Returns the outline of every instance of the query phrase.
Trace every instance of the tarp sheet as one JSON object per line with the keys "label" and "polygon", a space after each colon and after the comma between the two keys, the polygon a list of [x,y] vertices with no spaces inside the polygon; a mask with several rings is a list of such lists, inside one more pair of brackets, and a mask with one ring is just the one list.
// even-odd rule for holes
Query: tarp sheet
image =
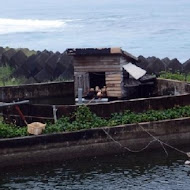
{"label": "tarp sheet", "polygon": [[123,66],[123,67],[131,76],[137,80],[146,74],[146,71],[135,65],[131,63],[129,63]]}

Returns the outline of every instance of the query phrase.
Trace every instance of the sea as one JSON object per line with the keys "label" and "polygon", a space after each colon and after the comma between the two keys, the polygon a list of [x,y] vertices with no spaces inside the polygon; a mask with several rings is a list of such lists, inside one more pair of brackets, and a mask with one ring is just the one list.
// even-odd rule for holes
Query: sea
{"label": "sea", "polygon": [[182,63],[190,58],[190,10],[190,0],[99,0],[25,0],[1,0],[0,23],[0,46],[6,47],[23,48],[27,48],[37,50],[47,50],[63,52],[67,48],[83,48],[92,47],[96,48],[103,47],[120,47],[136,56],[142,55],[146,57],[151,56],[156,56],[160,58],[169,57],[170,59],[175,58],[179,59]]}
{"label": "sea", "polygon": [[[93,0],[4,0],[0,0],[0,46],[18,48],[27,48],[41,51],[45,49],[56,52],[57,51],[63,52],[66,48],[109,47],[120,47],[136,56],[142,55],[146,57],[151,56],[156,56],[160,58],[166,57],[179,59],[182,63],[190,58],[190,0]],[[169,153],[168,157],[163,150],[154,152],[143,152],[140,154],[132,154],[114,155],[94,158],[78,159],[53,163],[42,163],[38,165],[29,164],[17,167],[0,169],[0,189],[31,189],[40,190],[44,189],[49,190],[55,189],[82,190],[142,190],[146,189],[163,190],[190,190],[190,167],[183,165],[187,157],[176,152]]]}
{"label": "sea", "polygon": [[184,164],[186,157],[178,152],[168,151],[168,157],[165,153],[163,149],[153,152],[144,152],[137,154],[130,154],[126,153],[121,155],[112,155],[100,157],[78,159],[67,161],[48,163],[45,162],[37,165],[31,164],[10,168],[4,168],[0,173],[0,189],[4,190],[8,189],[13,190],[57,190],[189,190],[190,172],[190,167]]}

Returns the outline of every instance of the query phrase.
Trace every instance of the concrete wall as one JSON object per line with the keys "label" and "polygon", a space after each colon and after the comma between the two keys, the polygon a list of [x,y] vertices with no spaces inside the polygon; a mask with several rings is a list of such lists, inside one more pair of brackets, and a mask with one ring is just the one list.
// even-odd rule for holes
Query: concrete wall
{"label": "concrete wall", "polygon": [[[37,105],[20,105],[21,110],[25,116],[28,122],[39,121],[45,122],[48,120],[53,120],[52,106],[53,104],[57,105],[57,117],[59,118],[63,116],[63,115],[70,116],[72,112],[76,110],[78,106],[74,105],[68,105],[70,97],[74,102],[74,86],[72,82],[70,83],[50,83],[50,89],[52,94],[59,96],[60,97],[50,101],[47,93],[45,93],[46,97],[43,97],[38,95],[38,99],[41,97],[40,102],[35,99],[31,100]],[[160,96],[156,97],[135,99],[129,100],[117,101],[102,103],[96,103],[87,105],[91,111],[102,117],[110,117],[111,113],[122,112],[126,110],[130,110],[134,112],[141,112],[146,111],[152,109],[158,110],[171,108],[175,106],[181,106],[190,105],[190,94],[186,94],[178,95]],[[178,90],[182,92],[186,91],[187,93],[189,90],[189,85],[186,83],[176,81],[166,80],[158,80],[158,86],[163,92],[165,88],[170,86],[175,85]],[[19,125],[24,124],[21,119],[14,107],[9,107],[3,109],[3,115],[10,120],[16,120]],[[14,88],[4,87],[5,89],[9,89],[13,94],[14,92]],[[65,101],[64,106],[61,102],[60,99]],[[38,88],[42,91],[41,86],[39,83]],[[21,92],[26,92],[25,91],[24,85]],[[36,86],[31,85],[31,89]],[[60,85],[64,85],[61,89]],[[20,94],[23,96],[25,95],[23,93]],[[51,105],[44,105],[48,103]],[[51,89],[51,84],[53,86]],[[55,86],[58,85],[58,87]],[[33,92],[33,90],[30,91]]]}
{"label": "concrete wall", "polygon": [[161,95],[179,95],[181,94],[190,93],[190,85],[189,83],[175,80],[167,79],[159,79],[161,78],[157,79],[157,85],[156,92],[157,90],[156,94]]}
{"label": "concrete wall", "polygon": [[[95,156],[112,154],[125,152],[129,153],[126,149],[122,148],[125,146],[131,149],[136,150],[142,149],[144,147],[153,139],[136,124],[129,124],[131,125],[126,125],[114,127],[109,127],[85,130],[75,132],[54,134],[49,135],[33,136],[19,138],[7,139],[0,139],[0,167],[5,167],[7,166],[28,163],[28,164],[40,162],[63,160],[85,157]],[[190,118],[184,118],[182,119],[168,120],[149,123],[141,123],[140,125],[153,135],[163,141],[173,146],[189,145],[190,141]],[[148,149],[156,149],[161,147],[158,142],[154,142]],[[117,143],[116,143],[106,134],[104,130],[113,138],[120,143],[121,143],[122,147]]]}
{"label": "concrete wall", "polygon": [[74,98],[74,83],[72,82],[53,82],[49,83],[39,83],[27,85],[13,86],[0,87],[0,101],[5,102],[10,102],[20,100],[24,100],[28,99],[32,101],[37,101],[36,99],[40,100],[41,99],[49,98],[54,97],[59,97],[63,98],[66,97],[70,97],[72,101],[73,105],[75,103]]}
{"label": "concrete wall", "polygon": [[[151,109],[156,110],[160,110],[172,108],[176,106],[181,106],[190,105],[190,94],[183,94],[185,95],[155,97],[149,98],[145,98],[129,100],[121,101],[116,101],[103,103],[89,104],[88,106],[92,112],[96,113],[98,116],[103,117],[110,117],[112,113],[117,113],[122,112],[125,110],[130,110],[134,112],[143,112]],[[52,120],[53,122],[53,109],[51,105],[38,105],[24,104],[26,105],[21,105],[19,106],[23,114],[25,115],[26,119],[29,123],[32,122],[37,121],[46,122]],[[14,107],[6,107],[8,108],[4,108],[3,113],[4,117],[8,119],[10,121],[15,121],[16,120],[19,125],[23,125],[24,124]],[[74,105],[58,105],[57,107],[56,105],[57,111],[57,117],[59,118],[63,116],[63,115],[68,116],[72,115],[72,113],[76,110],[78,106]]]}

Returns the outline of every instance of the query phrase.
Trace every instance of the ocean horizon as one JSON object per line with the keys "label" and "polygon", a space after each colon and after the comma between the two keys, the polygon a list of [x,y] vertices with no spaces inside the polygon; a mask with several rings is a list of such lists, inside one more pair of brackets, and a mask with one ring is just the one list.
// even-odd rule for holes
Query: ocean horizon
{"label": "ocean horizon", "polygon": [[142,55],[146,57],[151,56],[156,56],[160,58],[169,57],[170,59],[177,58],[183,63],[190,58],[190,39],[189,35],[190,25],[190,13],[188,8],[190,5],[190,1],[184,0],[163,0],[159,1],[149,0],[124,0],[100,0],[95,1],[87,0],[39,0],[28,0],[30,1],[19,0],[15,1],[7,0],[1,3],[0,30],[0,46],[18,48],[27,48],[37,50],[47,50],[63,52],[66,48],[105,47],[120,47],[136,56]]}

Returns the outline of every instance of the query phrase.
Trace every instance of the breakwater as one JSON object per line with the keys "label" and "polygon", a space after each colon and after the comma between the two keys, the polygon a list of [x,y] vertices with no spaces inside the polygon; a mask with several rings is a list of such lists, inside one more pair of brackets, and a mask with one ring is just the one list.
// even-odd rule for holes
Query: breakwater
{"label": "breakwater", "polygon": [[0,66],[10,66],[15,71],[12,73],[12,77],[19,78],[24,78],[24,82],[25,84],[36,83],[59,80],[72,80],[73,78],[73,71],[72,58],[63,53],[58,52],[54,53],[50,51],[45,50],[41,52],[42,51],[31,51],[27,49],[22,49],[4,48],[0,47]]}
{"label": "breakwater", "polygon": [[[25,84],[36,83],[59,80],[73,80],[73,64],[72,57],[68,56],[64,51],[63,53],[44,50],[45,51],[35,51],[27,49],[20,49],[6,48],[0,47],[0,66],[4,66],[7,65],[13,68],[14,72],[12,73],[12,77],[19,78],[25,78],[24,82]],[[173,59],[171,60],[168,58],[161,59],[153,56],[146,58],[139,55],[137,65],[142,68],[146,70],[150,74],[158,74],[163,71],[178,72],[190,73],[190,59],[183,63],[182,63],[177,59]]]}
{"label": "breakwater", "polygon": [[177,72],[188,73],[190,72],[190,59],[189,59],[183,63],[180,62],[177,58],[171,59],[168,58],[168,57],[161,59],[154,56],[145,58],[145,57],[141,55],[141,56],[138,57],[138,61],[137,65],[142,68],[144,69],[150,74],[155,73],[153,74],[158,74],[163,71],[168,71],[173,73]]}

